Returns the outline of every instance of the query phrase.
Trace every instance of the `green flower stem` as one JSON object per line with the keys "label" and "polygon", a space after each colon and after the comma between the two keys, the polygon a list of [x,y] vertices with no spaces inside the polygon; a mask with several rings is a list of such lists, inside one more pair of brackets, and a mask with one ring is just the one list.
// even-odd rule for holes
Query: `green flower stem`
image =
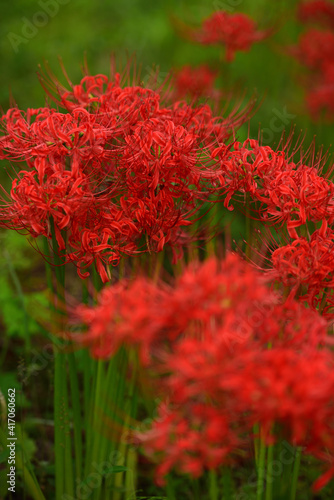
{"label": "green flower stem", "polygon": [[103,406],[104,401],[102,396],[103,390],[103,385],[106,381],[105,372],[105,362],[100,359],[97,363],[95,379],[94,396],[94,402],[92,407],[91,420],[91,431],[89,435],[90,440],[87,444],[88,450],[85,472],[85,476],[89,475],[91,466],[93,462],[99,462],[100,453],[101,425],[101,412],[103,416]]}
{"label": "green flower stem", "polygon": [[[62,416],[63,390],[64,362],[64,353],[61,351],[62,347],[62,343],[58,342],[57,343],[53,342],[54,354],[54,430],[55,452],[55,478],[56,500],[61,500],[64,492],[65,476],[64,466],[65,458],[64,449],[65,451],[65,444],[64,427],[61,422]],[[48,288],[51,296],[50,303],[51,310],[55,312],[56,307],[52,300],[55,294],[52,277],[52,269],[50,261],[51,255],[49,245],[49,241],[46,237],[44,240],[44,250],[46,257],[49,262],[46,262],[46,275]]]}
{"label": "green flower stem", "polygon": [[[126,396],[125,392],[126,386],[125,382],[126,370],[128,366],[126,353],[124,348],[121,348],[111,361],[112,365],[112,369],[110,372],[110,380],[115,390],[110,406],[112,410],[111,422],[115,424],[115,428],[112,433],[111,440],[121,457],[124,457],[124,466],[126,462],[126,447],[122,440],[124,429],[126,426],[127,421],[126,414]],[[113,487],[117,489],[122,487],[123,474],[113,475]],[[118,426],[120,426],[118,413],[121,409],[122,425],[122,429],[117,430]],[[120,500],[121,495],[114,493],[115,500]]]}
{"label": "green flower stem", "polygon": [[[67,364],[72,365],[69,369],[70,373],[71,399],[73,405],[74,419],[74,427],[80,422],[80,402],[76,370],[74,364],[74,358],[65,353],[66,343],[54,340],[55,359],[54,400],[55,430],[55,442],[56,500],[61,500],[64,493],[74,494],[74,477],[71,434],[69,419],[69,412],[67,382]],[[56,290],[53,286],[51,272],[47,277],[50,288],[50,292],[57,297],[58,311],[55,305],[52,307],[59,317],[61,331],[65,331],[66,325],[65,296],[64,297],[65,285],[64,251],[60,251],[56,237],[54,222],[51,217],[50,221],[53,256],[54,272],[56,279]],[[81,432],[81,424],[80,427],[75,429],[75,470],[79,471],[82,458],[82,451],[80,448],[79,440]],[[50,260],[50,255],[48,242],[46,242],[47,255]]]}
{"label": "green flower stem", "polygon": [[62,422],[63,414],[62,410],[64,386],[64,354],[55,348],[54,387],[54,412],[55,434],[55,472],[56,494],[56,500],[61,500],[64,492],[65,478],[65,472],[64,468],[65,458],[65,438],[64,425]]}
{"label": "green flower stem", "polygon": [[201,499],[199,483],[199,480],[197,478],[192,480],[194,496],[194,500],[199,500]]}
{"label": "green flower stem", "polygon": [[298,481],[299,472],[301,459],[302,449],[301,447],[298,447],[296,451],[295,461],[294,461],[292,477],[292,482],[290,496],[290,500],[295,500],[297,491]]}
{"label": "green flower stem", "polygon": [[235,498],[235,492],[233,486],[232,474],[231,469],[227,466],[223,466],[222,471],[222,494],[223,492],[222,500],[231,500]]}
{"label": "green flower stem", "polygon": [[209,470],[209,494],[210,500],[218,500],[218,493],[217,474],[215,470]]}
{"label": "green flower stem", "polygon": [[263,496],[264,486],[265,468],[266,456],[266,446],[265,442],[263,438],[261,438],[260,445],[259,456],[257,472],[257,489],[256,500],[262,500]]}
{"label": "green flower stem", "polygon": [[259,460],[260,441],[260,438],[256,436],[260,435],[259,434],[259,425],[257,424],[255,424],[253,428],[254,436],[254,450],[255,462],[256,468],[258,468]]}
{"label": "green flower stem", "polygon": [[75,357],[75,353],[68,353],[67,356],[68,360],[71,394],[71,398],[73,414],[74,441],[75,457],[75,467],[76,475],[77,479],[81,480],[82,470],[82,458],[83,454],[82,439],[82,422],[81,411],[80,396]]}
{"label": "green flower stem", "polygon": [[125,483],[125,487],[127,494],[131,498],[136,499],[136,492],[135,488],[136,480],[136,475],[135,475],[137,463],[137,454],[136,450],[128,447],[126,465],[127,469],[126,472]]}
{"label": "green flower stem", "polygon": [[90,417],[91,397],[92,375],[92,363],[94,362],[90,357],[89,353],[87,349],[81,351],[84,364],[83,382],[84,390],[84,413],[85,419],[84,423],[86,431],[86,438],[88,438],[90,426]]}
{"label": "green flower stem", "polygon": [[132,420],[136,417],[137,409],[137,395],[136,388],[137,382],[138,364],[137,353],[133,350],[129,350],[124,367],[125,368],[124,373],[130,366],[132,370],[131,378],[126,387],[130,387],[127,394],[126,393],[127,403],[124,408],[125,412],[125,418],[123,424],[123,430],[124,439],[120,441],[119,450],[125,457],[125,464],[126,468],[125,475],[125,486],[127,493],[130,491],[135,495],[135,484],[136,480],[135,469],[137,457],[136,451],[130,448],[126,440],[126,436]]}
{"label": "green flower stem", "polygon": [[[64,430],[65,446],[64,451],[65,461],[64,465],[65,471],[65,492],[70,495],[74,495],[74,470],[73,466],[72,443],[71,432],[69,418],[69,414],[68,393],[66,377],[67,376],[63,377],[64,382],[63,389],[63,420]],[[64,364],[66,369],[67,354],[65,354],[65,360]],[[75,457],[74,462],[76,462],[77,457]]]}
{"label": "green flower stem", "polygon": [[[83,372],[83,381],[84,403],[84,414],[85,422],[84,422],[86,433],[86,442],[88,442],[90,423],[91,394],[92,380],[92,370],[94,361],[90,356],[88,349],[84,349],[80,351],[80,355],[83,362],[84,369]],[[86,281],[82,281],[82,303],[88,306],[89,302],[89,295],[87,283]]]}
{"label": "green flower stem", "polygon": [[169,476],[167,480],[166,492],[167,498],[169,500],[176,500],[175,492],[172,478]]}
{"label": "green flower stem", "polygon": [[266,491],[265,500],[272,500],[273,496],[273,481],[272,472],[269,471],[273,469],[269,466],[272,464],[274,456],[274,447],[275,446],[271,445],[269,447],[268,445],[267,459],[266,480]]}

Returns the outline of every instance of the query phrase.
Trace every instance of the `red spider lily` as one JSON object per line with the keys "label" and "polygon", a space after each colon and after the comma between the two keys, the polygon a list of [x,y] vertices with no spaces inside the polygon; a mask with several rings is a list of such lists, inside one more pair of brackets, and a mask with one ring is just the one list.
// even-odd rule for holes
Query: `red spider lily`
{"label": "red spider lily", "polygon": [[192,68],[192,67],[188,65],[183,67],[175,73],[173,84],[174,82],[175,89],[173,93],[175,99],[181,99],[187,96],[195,100],[201,97],[210,97],[216,99],[220,98],[220,91],[214,88],[214,82],[217,76],[217,71],[213,71],[206,65],[201,65],[201,66]]}
{"label": "red spider lily", "polygon": [[231,62],[234,58],[236,51],[248,51],[253,43],[260,41],[269,36],[270,31],[257,31],[255,22],[247,15],[240,13],[231,14],[225,11],[217,11],[208,18],[203,21],[202,25],[198,30],[186,27],[184,33],[192,40],[205,45],[223,45],[226,50],[226,61]]}
{"label": "red spider lily", "polygon": [[[323,460],[325,449],[333,455],[334,435],[332,426],[333,412],[333,393],[334,383],[332,354],[327,351],[318,352],[312,348],[297,352],[294,347],[285,346],[283,340],[281,348],[274,343],[268,351],[255,343],[240,344],[231,351],[225,343],[220,343],[213,337],[182,339],[164,359],[163,372],[168,373],[164,386],[169,398],[170,417],[167,421],[162,417],[152,423],[152,428],[144,433],[136,433],[146,452],[160,464],[156,471],[158,482],[163,481],[163,475],[169,472],[172,467],[184,472],[180,462],[182,456],[184,464],[192,464],[195,470],[187,469],[194,476],[199,475],[206,468],[217,467],[230,462],[236,455],[240,447],[244,449],[246,440],[251,438],[254,424],[260,424],[263,435],[269,444],[277,437],[270,432],[279,424],[279,439],[283,437]],[[207,420],[202,421],[195,417],[193,407],[199,407]],[[206,447],[200,447],[200,441],[194,430],[200,430],[205,436]],[[188,422],[182,428],[182,437],[174,426],[177,421]],[[303,324],[304,336],[311,323]],[[219,432],[219,420],[222,426],[223,432]],[[326,473],[328,481],[333,474]],[[216,461],[211,461],[214,451]],[[206,435],[206,429],[211,429],[210,434]],[[292,317],[294,325],[299,321]],[[320,327],[325,333],[325,324]],[[304,315],[309,312],[304,308]],[[325,476],[319,481],[326,481]],[[214,442],[215,450],[211,450]]]}
{"label": "red spider lily", "polygon": [[76,336],[75,340],[90,347],[94,356],[108,358],[122,343],[138,345],[141,351],[143,361],[148,362],[150,350],[157,355],[159,342],[174,342],[184,335],[213,339],[231,347],[245,343],[251,339],[263,345],[273,342],[277,345],[285,342],[287,346],[308,346],[313,347],[323,342],[326,322],[311,311],[306,312],[305,308],[300,304],[290,301],[283,304],[275,294],[269,292],[260,275],[234,255],[230,255],[221,266],[213,259],[200,266],[193,266],[186,270],[173,287],[156,285],[142,278],[131,283],[123,282],[103,290],[96,308],[80,307],[77,312],[78,317],[89,327],[86,333]]}
{"label": "red spider lily", "polygon": [[[14,179],[11,191],[11,198],[13,202],[8,206],[8,216],[11,226],[19,230],[30,227],[34,237],[40,234],[47,236],[49,232],[50,217],[54,219],[55,227],[61,230],[69,226],[71,219],[74,215],[86,210],[93,200],[92,195],[88,187],[87,177],[81,173],[67,172],[59,164],[55,164],[53,172],[46,174],[45,162],[41,159],[38,166],[38,178],[36,171],[23,171],[19,174],[21,178]],[[65,249],[65,244],[62,238],[58,241],[61,249]],[[57,232],[59,239],[61,233]]]}
{"label": "red spider lily", "polygon": [[104,148],[111,140],[115,134],[115,128],[111,122],[107,128],[99,124],[96,116],[90,114],[84,109],[77,108],[70,114],[59,113],[52,109],[45,108],[35,116],[35,121],[31,124],[31,118],[27,112],[27,119],[24,118],[23,113],[16,109],[10,109],[2,119],[3,125],[8,133],[1,140],[2,157],[21,161],[33,157],[46,157],[57,160],[75,154],[84,161],[89,161],[96,157],[103,161],[107,161],[109,157],[104,157]]}
{"label": "red spider lily", "polygon": [[298,46],[292,49],[293,54],[304,64],[309,68],[320,70],[327,62],[333,62],[334,33],[330,30],[325,31],[312,28],[307,30],[306,32],[302,34],[299,40]]}
{"label": "red spider lily", "polygon": [[219,179],[221,183],[225,188],[227,195],[224,204],[227,208],[233,195],[238,192],[245,193],[249,192],[252,196],[256,196],[260,197],[266,182],[277,175],[281,171],[289,168],[289,164],[285,157],[284,152],[278,151],[277,153],[268,146],[261,146],[258,141],[249,139],[243,143],[235,142],[232,148],[225,145],[219,147],[213,150],[211,154],[213,158],[219,157],[221,170]]}
{"label": "red spider lily", "polygon": [[[142,361],[160,375],[159,384],[156,388],[169,402],[159,407],[159,416],[148,431],[135,433],[148,455],[158,462],[157,479],[163,485],[165,475],[173,468],[196,477],[200,476],[206,468],[215,468],[236,458],[237,452],[252,437],[254,424],[260,424],[265,438],[270,442],[275,438],[274,424],[279,424],[280,435],[322,459],[325,448],[334,453],[333,412],[334,377],[332,353],[326,348],[327,336],[327,323],[320,315],[290,298],[285,302],[276,294],[269,291],[262,275],[235,255],[230,254],[224,262],[218,263],[215,259],[188,267],[173,285],[155,284],[141,277],[131,282],[123,281],[102,291],[95,307],[80,306],[76,312],[78,318],[86,324],[87,330],[71,337],[80,344],[87,345],[94,356],[108,358],[122,345],[133,345],[139,348]],[[316,487],[329,480],[333,472],[327,471]]]}
{"label": "red spider lily", "polygon": [[299,19],[303,22],[307,22],[323,24],[334,28],[334,7],[332,3],[326,0],[310,0],[312,1],[303,2],[299,4],[298,9],[298,15]]}
{"label": "red spider lily", "polygon": [[[333,255],[334,239],[332,230],[329,228],[326,230],[318,230],[313,233],[310,238],[303,237],[299,237],[287,245],[277,248],[273,253],[271,257],[273,269],[269,273],[273,278],[280,281],[291,290],[290,295],[296,295],[302,302],[307,301],[310,307],[317,309],[321,307],[324,316],[328,318],[333,318],[332,308],[333,304],[334,268],[334,259]],[[327,304],[326,307],[323,306],[325,299]]]}
{"label": "red spider lily", "polygon": [[171,469],[175,468],[180,472],[189,474],[193,477],[199,477],[207,469],[214,469],[229,460],[229,454],[236,449],[241,440],[232,429],[230,416],[211,406],[199,402],[186,405],[180,405],[172,404],[168,406],[162,403],[158,410],[159,414],[151,429],[143,433],[135,433],[137,440],[143,444],[146,454],[158,462],[156,473],[157,483],[162,486],[166,483],[165,477]]}
{"label": "red spider lily", "polygon": [[[128,344],[132,343],[140,345],[143,360],[148,361],[150,348],[155,339],[160,327],[160,322],[157,311],[161,312],[161,296],[165,297],[165,291],[142,279],[139,279],[128,288],[125,281],[104,289],[100,295],[97,307],[91,308],[81,305],[76,312],[77,317],[89,326],[89,331],[74,339],[82,344],[90,347],[92,355],[99,358],[108,358],[124,343]],[[157,317],[153,319],[155,313]]]}
{"label": "red spider lily", "polygon": [[[271,444],[276,437],[273,433],[274,424],[278,424],[280,439],[284,438],[325,461],[330,462],[334,450],[333,415],[333,391],[334,387],[333,358],[329,352],[298,353],[288,348],[272,348],[264,351],[250,345],[232,354],[222,346],[211,349],[210,342],[194,340],[181,342],[168,361],[169,374],[167,383],[169,391],[168,411],[162,404],[159,410],[159,416],[148,431],[135,434],[144,447],[146,453],[159,463],[156,473],[158,482],[162,483],[166,474],[173,468],[196,477],[208,468],[215,468],[228,463],[235,459],[240,448],[245,450],[247,441],[252,439],[254,424],[260,424],[263,437]],[[329,462],[329,470],[314,484],[314,489],[321,489],[333,476],[333,468]]]}
{"label": "red spider lily", "polygon": [[313,89],[308,91],[306,98],[307,105],[314,120],[319,119],[323,111],[326,117],[332,122],[334,115],[334,82],[330,83],[323,82],[325,83],[320,83]]}
{"label": "red spider lily", "polygon": [[192,219],[202,204],[219,190],[219,182],[215,182],[219,165],[211,159],[211,149],[221,141],[227,141],[235,132],[235,128],[244,121],[246,112],[234,110],[225,118],[215,117],[208,105],[192,106],[179,102],[169,105],[160,104],[161,93],[135,85],[122,87],[120,74],[109,78],[103,75],[86,76],[79,85],[71,86],[71,90],[66,90],[56,80],[50,84],[57,103],[66,109],[66,114],[47,108],[31,109],[24,113],[15,108],[8,111],[1,119],[4,134],[0,141],[0,154],[2,158],[20,162],[26,161],[29,169],[20,173],[14,183],[8,200],[4,202],[1,215],[2,225],[19,229],[25,228],[33,236],[43,235],[51,238],[49,218],[53,219],[59,247],[65,251],[65,241],[61,235],[61,229],[66,232],[65,261],[76,263],[80,277],[87,276],[86,268],[94,262],[104,282],[108,280],[107,265],[117,264],[123,255],[132,255],[146,250],[142,242],[146,240],[148,251],[161,251],[166,244],[172,244],[179,228],[192,224]]}
{"label": "red spider lily", "polygon": [[317,222],[326,219],[332,223],[334,211],[333,200],[334,187],[333,183],[318,175],[316,169],[302,165],[295,170],[288,172],[283,172],[274,179],[268,185],[268,192],[267,196],[261,196],[261,201],[265,201],[268,205],[267,212],[273,217],[286,222],[288,230],[298,227],[306,223],[306,220]]}
{"label": "red spider lily", "polygon": [[321,162],[312,160],[313,166],[308,166],[303,162],[308,160],[305,156],[295,164],[293,154],[289,156],[285,148],[275,151],[268,146],[262,146],[257,140],[247,140],[243,144],[236,142],[233,149],[224,145],[213,150],[211,154],[213,158],[219,158],[220,164],[219,181],[227,194],[224,204],[228,209],[232,197],[238,192],[242,194],[250,193],[252,200],[261,202],[260,216],[263,220],[285,223],[290,234],[295,236],[295,228],[305,224],[307,220],[317,222],[325,220],[332,224],[334,213],[333,197],[334,189],[334,184],[321,174]]}

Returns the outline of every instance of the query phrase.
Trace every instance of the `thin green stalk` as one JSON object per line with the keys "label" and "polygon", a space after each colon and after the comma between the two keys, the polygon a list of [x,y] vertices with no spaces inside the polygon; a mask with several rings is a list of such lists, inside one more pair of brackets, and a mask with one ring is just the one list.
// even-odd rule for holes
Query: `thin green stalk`
{"label": "thin green stalk", "polygon": [[68,360],[71,394],[71,398],[73,414],[74,443],[75,455],[75,465],[76,475],[77,479],[81,479],[82,469],[82,458],[83,454],[82,441],[82,424],[81,411],[80,396],[75,357],[75,353],[68,353],[67,356]]}
{"label": "thin green stalk", "polygon": [[136,450],[132,449],[133,448],[128,447],[126,463],[126,468],[125,487],[127,494],[128,495],[129,495],[129,491],[131,491],[130,498],[136,499],[136,492],[135,488],[136,480],[135,473],[137,462],[137,455]]}
{"label": "thin green stalk", "polygon": [[302,449],[301,447],[298,447],[296,451],[295,459],[293,467],[292,480],[291,490],[290,495],[290,500],[295,500],[297,491],[298,481],[299,472],[301,459]]}
{"label": "thin green stalk", "polygon": [[[126,392],[125,394],[126,385],[125,381],[128,364],[128,360],[125,349],[121,348],[117,354],[111,359],[112,366],[112,370],[110,371],[111,377],[110,376],[111,387],[116,387],[111,402],[111,422],[115,424],[110,440],[121,455],[121,456],[126,457],[126,445],[122,441],[123,429],[127,426],[126,409]],[[112,477],[112,486],[117,489],[122,487],[123,474],[117,474]],[[118,413],[120,409],[122,409],[123,427],[120,431],[116,429],[120,426]],[[120,500],[120,495],[116,492],[114,495],[115,500]]]}
{"label": "thin green stalk", "polygon": [[100,449],[100,438],[101,416],[100,416],[103,404],[102,391],[103,385],[105,382],[105,362],[100,359],[97,363],[97,371],[95,380],[96,382],[94,390],[94,403],[92,407],[91,421],[91,425],[90,442],[88,443],[89,451],[87,455],[87,459],[85,471],[85,474],[88,475],[90,471],[91,463],[99,461]]}
{"label": "thin green stalk", "polygon": [[170,476],[169,476],[167,480],[166,491],[167,499],[170,500],[177,500],[175,495],[175,491],[173,486],[173,482]]}
{"label": "thin green stalk", "polygon": [[263,496],[264,486],[265,468],[266,454],[266,446],[265,442],[263,438],[261,438],[259,454],[259,459],[257,473],[257,489],[256,500],[262,500]]}
{"label": "thin green stalk", "polygon": [[[69,415],[68,394],[66,376],[64,377],[63,396],[63,419],[64,431],[65,443],[64,452],[65,460],[64,464],[65,472],[65,492],[70,495],[74,495],[74,471],[73,466],[72,445],[71,432],[70,428]],[[66,366],[67,354],[65,356],[65,368]]]}
{"label": "thin green stalk", "polygon": [[[95,429],[93,429],[94,417],[94,396],[96,388],[97,382],[98,365],[98,361],[94,359],[91,359],[91,375],[90,386],[86,388],[89,399],[88,411],[85,416],[85,437],[86,449],[85,458],[84,473],[84,477],[86,477],[89,471],[91,461],[91,457],[93,442],[93,437],[95,433]],[[88,355],[89,358],[89,352]]]}
{"label": "thin green stalk", "polygon": [[64,371],[65,368],[64,363],[64,354],[55,348],[54,387],[54,414],[55,430],[54,428],[55,436],[55,473],[56,495],[56,500],[61,500],[64,492],[65,478],[65,472],[64,468],[65,458],[65,427],[62,421],[64,417],[62,410],[63,399]]}
{"label": "thin green stalk", "polygon": [[[64,490],[64,486],[65,482],[64,477],[65,473],[64,468],[65,456],[64,452],[65,448],[65,442],[64,427],[61,422],[62,418],[63,381],[64,371],[64,355],[61,351],[62,345],[57,345],[53,342],[54,354],[54,432],[55,454],[55,486],[56,500],[61,500]],[[52,302],[55,292],[53,284],[51,263],[46,262],[46,273],[47,283],[51,296],[50,306],[52,311],[55,311],[55,306]],[[50,260],[51,256],[48,240],[46,237],[44,240],[44,251],[48,260]]]}
{"label": "thin green stalk", "polygon": [[85,424],[86,434],[87,438],[90,425],[90,419],[91,397],[92,377],[91,370],[91,366],[94,361],[90,358],[89,353],[87,349],[80,351],[84,362],[83,387],[84,385],[84,406]]}
{"label": "thin green stalk", "polygon": [[[89,442],[90,417],[91,407],[92,381],[92,365],[95,361],[90,357],[88,349],[84,349],[79,352],[84,367],[83,374],[83,380],[84,402],[84,422],[86,434],[86,443]],[[82,303],[88,305],[89,303],[89,296],[87,282],[83,280],[82,285]]]}
{"label": "thin green stalk", "polygon": [[222,469],[222,500],[231,500],[233,499],[235,495],[235,490],[234,492],[232,477],[231,470],[228,466],[224,466]]}
{"label": "thin green stalk", "polygon": [[[122,402],[124,402],[122,410],[125,415],[123,422],[123,429],[121,433],[121,437],[125,429],[125,433],[128,431],[131,421],[136,415],[137,399],[137,395],[135,390],[136,386],[138,366],[138,362],[136,352],[131,350],[124,354],[124,361],[122,373],[124,382],[122,393],[117,394],[117,399],[115,400],[116,408],[121,408]],[[128,444],[125,439],[121,439],[118,446],[118,450],[125,459],[125,464],[126,468],[124,484],[125,482],[126,491],[130,490],[134,491],[135,477],[134,465],[136,460],[136,455],[134,451],[130,449]],[[132,370],[131,375],[131,379],[126,385],[126,371],[130,366]]]}
{"label": "thin green stalk", "polygon": [[260,425],[256,424],[253,426],[254,438],[254,448],[255,464],[257,469],[259,465],[259,459],[260,441],[260,437],[256,437],[259,435],[259,426]]}
{"label": "thin green stalk", "polygon": [[[70,426],[68,420],[69,414],[67,384],[67,355],[64,350],[65,348],[65,343],[54,342],[55,356],[54,402],[55,428],[55,442],[56,500],[60,500],[64,493],[74,494],[74,477],[71,436]],[[59,315],[60,323],[60,329],[64,330],[66,325],[65,299],[64,293],[65,285],[64,251],[60,251],[57,241],[53,218],[50,219],[53,255],[54,271],[56,279],[56,290],[52,285],[52,276],[48,278],[51,286],[50,292],[57,297],[60,307],[53,306],[54,311]],[[80,406],[78,390],[72,397],[77,396],[77,401],[73,404],[76,409]],[[77,377],[76,373],[74,374],[72,368],[72,377]],[[76,456],[75,460],[81,460],[81,453],[79,458]],[[75,386],[72,379],[72,387]],[[47,256],[51,257],[49,251]]]}
{"label": "thin green stalk", "polygon": [[217,474],[215,470],[209,470],[209,494],[210,500],[218,500],[218,496],[219,490],[218,492]]}
{"label": "thin green stalk", "polygon": [[200,500],[201,497],[200,494],[199,482],[198,479],[193,479],[194,493],[194,499],[196,500]]}
{"label": "thin green stalk", "polygon": [[273,482],[272,469],[271,464],[273,463],[274,451],[274,447],[275,446],[272,445],[268,446],[267,459],[266,480],[266,491],[265,500],[272,500],[273,496]]}

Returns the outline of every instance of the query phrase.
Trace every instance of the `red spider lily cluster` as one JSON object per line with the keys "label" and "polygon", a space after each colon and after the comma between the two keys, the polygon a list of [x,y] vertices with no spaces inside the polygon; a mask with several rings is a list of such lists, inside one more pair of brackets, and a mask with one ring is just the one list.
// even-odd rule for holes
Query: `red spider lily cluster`
{"label": "red spider lily cluster", "polygon": [[[158,399],[157,415],[147,431],[131,433],[131,437],[157,465],[156,479],[163,486],[167,475],[175,470],[195,477],[226,464],[240,465],[255,438],[265,447],[284,439],[324,462],[324,472],[313,486],[318,490],[334,477],[334,391],[333,340],[328,332],[334,321],[334,198],[333,167],[326,169],[327,155],[315,154],[313,145],[305,150],[302,142],[284,134],[276,148],[262,143],[260,137],[236,140],[237,130],[249,117],[254,103],[242,110],[237,106],[226,116],[219,116],[207,103],[211,98],[216,106],[224,94],[213,86],[218,73],[205,65],[195,68],[186,65],[159,88],[144,88],[136,76],[130,84],[128,67],[122,75],[114,71],[111,76],[87,74],[79,84],[65,88],[50,74],[50,81],[42,78],[43,86],[56,105],[24,111],[14,107],[1,117],[0,159],[11,162],[14,173],[10,192],[2,195],[0,214],[0,226],[44,237],[61,256],[64,264],[74,263],[81,278],[87,278],[93,264],[104,283],[112,280],[109,266],[117,266],[122,257],[162,251],[167,245],[172,247],[175,264],[182,241],[191,241],[187,228],[199,219],[200,210],[219,202],[225,211],[241,205],[247,217],[259,221],[271,240],[265,244],[265,253],[255,249],[265,263],[253,265],[228,251],[225,261],[213,258],[180,266],[173,281],[163,282],[158,277],[160,262],[153,281],[145,277],[143,269],[135,279],[124,278],[100,291],[94,306],[81,305],[75,309],[75,322],[85,326],[67,337],[74,345],[87,348],[94,359],[108,360],[125,347],[132,349],[126,367],[136,382],[137,353],[143,369],[142,380],[148,377]],[[334,7],[324,0],[301,3],[299,10],[299,20],[326,25],[325,32],[313,27],[302,35],[294,54],[312,73],[313,80],[307,100],[314,118],[324,110],[329,116],[334,113]],[[226,61],[232,61],[236,52],[249,50],[252,44],[266,38],[270,31],[259,31],[254,21],[244,14],[217,11],[196,29],[184,27],[184,33],[194,42],[224,46]],[[248,220],[248,260],[253,261],[255,229]],[[262,468],[270,463],[265,456]]]}
{"label": "red spider lily cluster", "polygon": [[25,162],[25,169],[19,171],[12,184],[9,200],[4,201],[1,211],[1,224],[19,230],[26,230],[34,237],[41,235],[51,238],[52,221],[59,248],[64,251],[66,262],[74,262],[81,277],[88,276],[87,267],[94,263],[103,281],[109,281],[108,264],[117,265],[122,255],[133,255],[143,251],[161,251],[166,244],[174,245],[181,228],[190,224],[199,207],[215,193],[218,163],[212,160],[212,150],[219,144],[225,144],[250,111],[234,111],[225,118],[215,117],[208,105],[191,106],[182,101],[163,104],[160,92],[137,86],[122,86],[119,73],[110,79],[106,75],[87,76],[69,91],[54,82],[55,101],[65,112],[50,108],[30,109],[24,112],[16,108],[10,109],[1,119],[3,135],[0,141],[0,158],[20,163]]}
{"label": "red spider lily cluster", "polygon": [[333,300],[334,280],[334,237],[332,229],[328,228],[324,235],[321,230],[316,230],[309,238],[303,237],[299,237],[287,244],[276,249],[271,256],[273,269],[272,272],[272,277],[278,279],[287,287],[291,290],[291,296],[298,296],[299,300],[307,302],[310,307],[320,310],[325,317],[333,319],[333,308],[334,304]]}
{"label": "red spider lily cluster", "polygon": [[334,8],[332,2],[321,0],[313,1],[302,3],[299,8],[299,18],[305,23],[313,23],[324,25],[326,29],[310,27],[301,36],[299,40],[298,46],[293,49],[294,54],[310,71],[310,75],[307,79],[307,92],[306,99],[309,110],[314,119],[318,119],[323,113],[328,119],[332,120],[334,115],[334,38]]}
{"label": "red spider lily cluster", "polygon": [[[291,294],[314,309],[321,307],[323,315],[328,319],[334,319],[333,308],[333,260],[331,256],[333,247],[333,238],[331,226],[334,220],[334,184],[330,178],[331,168],[324,176],[323,169],[326,157],[314,159],[312,148],[298,157],[298,147],[290,153],[289,141],[274,150],[270,147],[262,145],[256,140],[247,139],[244,143],[235,142],[232,147],[219,147],[212,152],[213,157],[220,159],[221,174],[219,180],[226,194],[224,203],[227,208],[232,209],[231,200],[245,200],[245,195],[249,195],[248,202],[259,218],[266,224],[278,227],[282,233],[286,229],[291,242],[276,249],[270,258],[269,265],[273,270],[270,274],[272,278],[279,281],[291,289]],[[309,228],[312,224],[321,228],[312,232]]]}
{"label": "red spider lily cluster", "polygon": [[260,216],[263,220],[286,224],[288,230],[292,236],[296,234],[295,228],[305,224],[307,219],[314,222],[323,221],[332,222],[334,213],[333,199],[334,187],[333,183],[321,175],[320,163],[309,166],[306,158],[294,161],[295,151],[289,156],[286,145],[274,151],[270,146],[262,146],[259,141],[248,139],[243,143],[235,142],[232,149],[225,146],[218,147],[212,153],[213,158],[219,158],[221,170],[220,182],[224,185],[227,195],[224,203],[228,208],[231,198],[238,192],[249,193],[252,199],[261,203]]}
{"label": "red spider lily cluster", "polygon": [[233,14],[226,11],[217,11],[203,21],[201,27],[196,29],[185,26],[183,29],[183,34],[191,40],[204,45],[222,45],[225,49],[225,57],[227,62],[231,62],[234,58],[237,51],[248,51],[254,43],[262,40],[269,35],[269,31],[262,31],[258,30],[255,22],[247,15],[240,13]]}
{"label": "red spider lily cluster", "polygon": [[[123,344],[137,346],[143,363],[160,375],[159,384],[155,389],[164,399],[158,410],[158,416],[149,430],[135,434],[148,454],[158,461],[157,480],[163,483],[165,475],[173,468],[196,477],[202,474],[204,470],[237,460],[238,449],[243,448],[252,436],[254,424],[260,424],[264,438],[269,442],[277,438],[285,438],[323,460],[327,451],[334,452],[333,412],[334,384],[333,359],[327,345],[327,323],[320,315],[290,298],[285,301],[277,294],[269,291],[262,275],[235,255],[230,254],[222,263],[212,258],[201,265],[189,266],[177,280],[174,286],[157,284],[142,278],[132,282],[122,281],[114,287],[104,289],[95,308],[81,306],[76,311],[79,318],[87,327],[87,331],[75,337],[76,341],[89,347],[94,356],[109,357]],[[330,471],[315,484],[320,488],[334,473],[334,468],[330,465]]]}

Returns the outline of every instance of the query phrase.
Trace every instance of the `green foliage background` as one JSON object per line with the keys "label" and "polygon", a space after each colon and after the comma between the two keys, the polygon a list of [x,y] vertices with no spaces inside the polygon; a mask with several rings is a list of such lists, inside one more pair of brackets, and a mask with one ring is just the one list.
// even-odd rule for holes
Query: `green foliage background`
{"label": "green foliage background", "polygon": [[[17,0],[9,3],[2,10],[0,30],[0,57],[2,68],[0,75],[0,104],[5,111],[10,105],[10,92],[20,108],[44,106],[44,95],[36,76],[38,65],[47,61],[54,72],[60,77],[61,73],[57,58],[61,57],[72,81],[76,83],[80,79],[83,60],[86,55],[91,72],[108,73],[110,57],[112,53],[119,59],[125,59],[127,54],[136,54],[137,62],[142,65],[143,78],[152,71],[152,67],[159,67],[162,74],[166,74],[171,68],[185,64],[216,63],[220,57],[221,86],[246,90],[248,97],[256,90],[261,106],[252,123],[252,133],[257,135],[259,124],[265,129],[273,117],[273,110],[286,111],[291,115],[295,115],[296,128],[308,131],[308,141],[317,133],[319,147],[323,142],[327,148],[331,141],[332,127],[325,127],[311,123],[304,106],[303,95],[299,80],[304,70],[286,54],[287,47],[296,42],[301,26],[295,21],[296,0],[215,0],[211,1],[195,0],[178,1],[146,0],[124,0],[120,2],[109,0],[61,0],[62,5],[55,0],[49,0],[57,13],[48,16],[46,24],[36,29],[36,33],[27,38],[27,24],[35,22],[37,12],[45,12],[42,6],[48,4],[48,0]],[[234,62],[228,67],[223,63],[218,47],[200,47],[180,38],[173,27],[172,18],[178,18],[192,25],[198,25],[201,20],[219,8],[232,12],[244,12],[252,15],[262,28],[273,27],[273,35],[265,42],[254,45],[249,52],[237,54]],[[13,46],[13,36],[23,37]]]}

